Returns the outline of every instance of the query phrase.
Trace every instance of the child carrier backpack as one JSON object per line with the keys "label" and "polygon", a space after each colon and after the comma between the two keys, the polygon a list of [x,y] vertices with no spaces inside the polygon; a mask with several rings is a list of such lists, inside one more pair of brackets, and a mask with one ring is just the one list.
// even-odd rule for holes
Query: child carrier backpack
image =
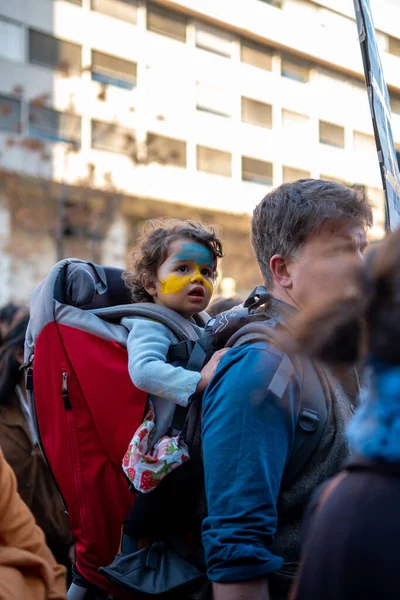
{"label": "child carrier backpack", "polygon": [[[76,259],[66,259],[56,264],[46,279],[32,295],[30,320],[26,336],[25,361],[27,389],[42,451],[53,474],[68,513],[76,545],[76,568],[79,585],[97,587],[119,598],[134,598],[139,596],[124,593],[122,588],[113,584],[98,570],[112,562],[119,548],[122,524],[134,501],[122,469],[122,460],[133,433],[143,420],[148,395],[134,387],[128,373],[126,344],[129,331],[119,322],[125,316],[143,316],[158,320],[172,330],[181,342],[170,349],[169,362],[199,371],[215,350],[239,342],[245,334],[250,341],[265,338],[280,346],[280,319],[270,319],[259,309],[270,297],[263,287],[256,288],[242,309],[229,311],[209,321],[201,340],[190,322],[169,309],[148,303],[131,304],[121,276],[122,269],[102,267]],[[326,415],[325,399],[317,375],[309,360],[297,359],[304,374],[304,393],[292,455],[286,468],[283,485],[290,485],[318,445],[325,427]],[[177,430],[185,429],[190,454],[202,479],[201,440],[201,400],[197,398],[188,408],[177,407],[171,426]],[[269,387],[274,394],[281,397],[294,370],[292,363],[286,355]],[[206,513],[204,499],[199,497],[199,507],[193,507],[199,525]],[[196,317],[199,325],[206,326],[207,316],[202,313]],[[152,577],[156,580],[152,563]]]}
{"label": "child carrier backpack", "polygon": [[[121,467],[123,457],[133,433],[142,421],[147,401],[147,394],[134,387],[128,373],[126,343],[129,331],[119,323],[123,316],[150,316],[168,326],[180,340],[195,339],[199,336],[189,322],[172,311],[150,304],[131,304],[119,269],[104,268],[76,259],[67,259],[56,264],[46,279],[32,295],[30,316],[25,345],[25,360],[27,391],[35,421],[42,452],[53,474],[68,514],[76,546],[76,570],[90,584],[116,594],[115,587],[98,571],[99,567],[110,563],[118,551],[122,523],[131,508],[133,497]],[[206,318],[198,314],[199,324],[204,325]]]}

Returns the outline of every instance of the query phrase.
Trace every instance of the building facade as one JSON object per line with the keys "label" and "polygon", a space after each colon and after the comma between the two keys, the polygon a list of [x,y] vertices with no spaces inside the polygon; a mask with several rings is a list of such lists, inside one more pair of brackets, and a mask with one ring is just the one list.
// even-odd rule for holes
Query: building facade
{"label": "building facade", "polygon": [[[123,266],[143,220],[153,217],[197,218],[223,226],[227,249],[222,275],[236,279],[239,291],[247,291],[260,279],[248,244],[249,216],[255,205],[273,186],[302,177],[322,177],[364,186],[375,207],[375,223],[370,237],[379,238],[384,232],[383,196],[359,47],[352,0],[157,0],[16,0],[0,3],[0,261],[2,284],[0,303],[10,298],[25,299],[62,253]],[[384,70],[391,96],[395,140],[400,144],[400,2],[396,0],[371,0]]]}

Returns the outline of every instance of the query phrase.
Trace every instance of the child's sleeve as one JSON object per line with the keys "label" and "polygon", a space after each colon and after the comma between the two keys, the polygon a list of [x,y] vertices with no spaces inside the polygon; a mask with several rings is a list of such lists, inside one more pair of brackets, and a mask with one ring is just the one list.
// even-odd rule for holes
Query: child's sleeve
{"label": "child's sleeve", "polygon": [[174,341],[172,333],[163,325],[149,319],[135,318],[127,342],[129,375],[136,387],[158,397],[164,398],[183,406],[187,405],[190,397],[196,390],[197,385],[201,378],[200,373],[187,370],[181,367],[172,366],[166,362],[169,348]]}

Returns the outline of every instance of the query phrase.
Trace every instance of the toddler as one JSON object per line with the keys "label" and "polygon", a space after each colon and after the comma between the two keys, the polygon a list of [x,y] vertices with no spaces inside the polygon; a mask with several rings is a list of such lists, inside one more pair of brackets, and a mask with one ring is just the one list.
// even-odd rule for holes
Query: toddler
{"label": "toddler", "polygon": [[[166,475],[189,459],[188,449],[180,434],[172,435],[170,428],[176,405],[187,406],[192,396],[203,391],[213,376],[220,360],[227,350],[217,351],[201,372],[190,371],[167,363],[168,348],[179,341],[173,332],[166,326],[154,320],[141,317],[124,318],[123,323],[130,331],[127,345],[130,377],[136,387],[149,393],[149,400],[147,414],[143,423],[135,433],[123,461],[123,468],[136,491],[145,494],[154,490]],[[222,244],[213,230],[199,223],[190,221],[151,221],[147,225],[137,248],[133,254],[133,266],[124,275],[124,279],[130,290],[133,302],[152,302],[174,311],[190,321],[193,327],[201,332],[201,327],[196,321],[196,315],[205,310],[210,301],[217,272],[217,260],[222,257]],[[135,512],[139,510],[140,501]]]}

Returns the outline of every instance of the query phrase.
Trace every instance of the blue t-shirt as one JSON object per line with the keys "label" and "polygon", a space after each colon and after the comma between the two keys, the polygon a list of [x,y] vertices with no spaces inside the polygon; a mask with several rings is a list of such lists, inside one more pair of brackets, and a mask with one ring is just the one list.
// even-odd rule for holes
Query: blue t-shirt
{"label": "blue t-shirt", "polygon": [[208,513],[203,525],[203,538],[209,579],[218,582],[244,581],[262,577],[279,569],[284,559],[273,554],[270,549],[277,527],[277,503],[282,475],[293,445],[296,425],[300,409],[301,396],[300,379],[295,372],[280,399],[267,389],[284,356],[283,352],[267,342],[258,342],[232,349],[222,359],[215,376],[207,389],[203,399],[203,444],[205,479]]}

